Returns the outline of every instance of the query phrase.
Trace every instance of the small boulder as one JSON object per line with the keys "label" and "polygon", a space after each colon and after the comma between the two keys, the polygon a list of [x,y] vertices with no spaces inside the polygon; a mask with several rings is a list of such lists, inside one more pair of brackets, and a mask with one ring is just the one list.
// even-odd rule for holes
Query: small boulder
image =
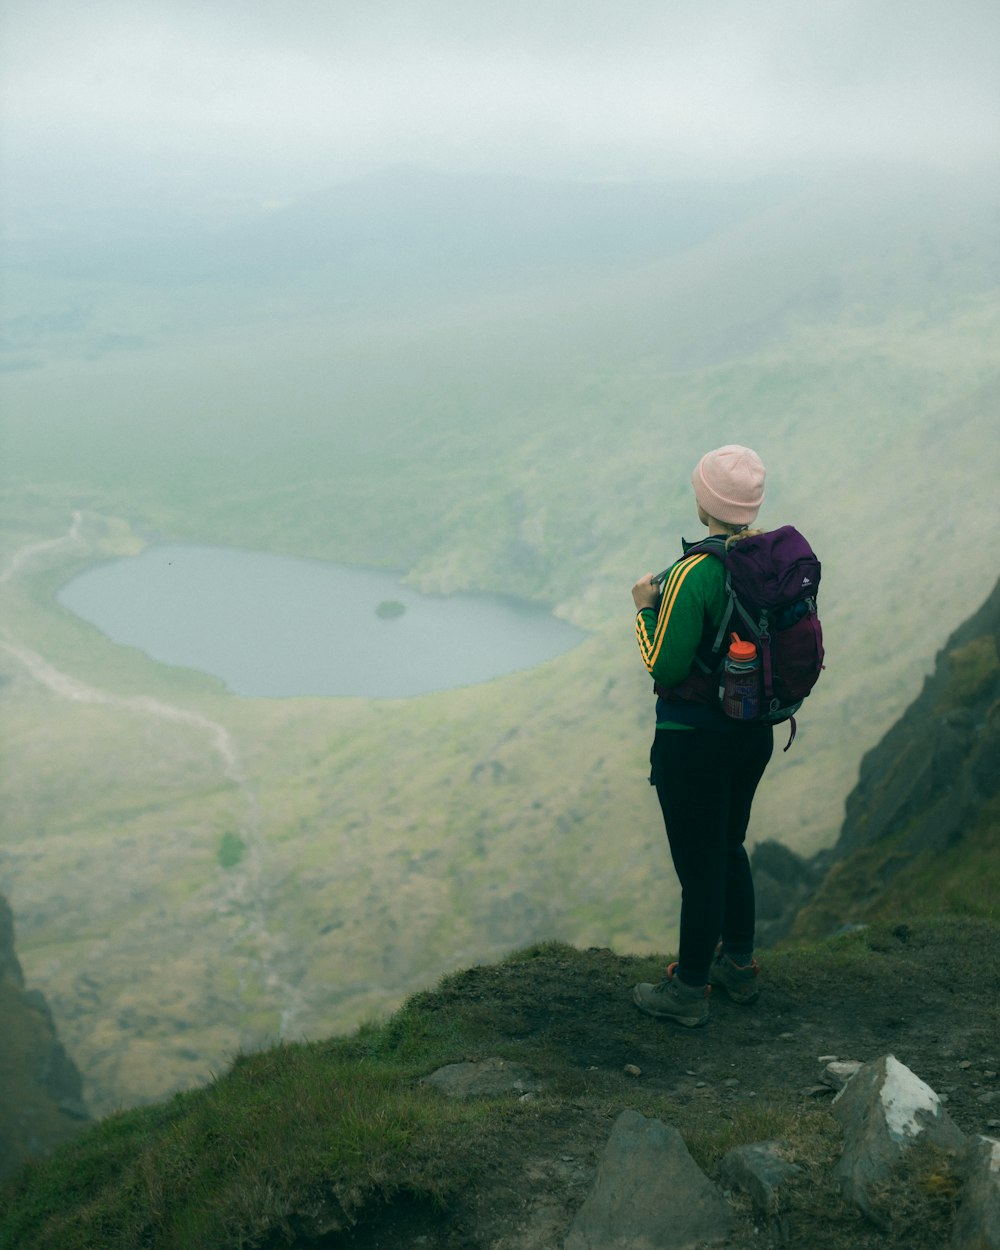
{"label": "small boulder", "polygon": [[770,1141],[734,1148],[722,1158],[720,1173],[723,1182],[730,1187],[747,1193],[759,1213],[767,1215],[776,1214],[779,1208],[781,1187],[802,1170],[782,1156],[782,1151],[787,1148],[783,1142]]}
{"label": "small boulder", "polygon": [[694,1163],[677,1129],[657,1119],[648,1119],[628,1109],[618,1116],[598,1166],[593,1187],[577,1214],[564,1243],[564,1250],[692,1250],[696,1246],[718,1245],[730,1235],[734,1222],[733,1212],[721,1194]]}
{"label": "small boulder", "polygon": [[853,1078],[864,1064],[859,1060],[833,1060],[825,1065],[820,1075],[820,1081],[834,1090],[842,1090],[849,1080]]}
{"label": "small boulder", "polygon": [[463,1062],[444,1066],[423,1079],[422,1083],[433,1086],[446,1096],[457,1099],[470,1099],[478,1097],[489,1097],[507,1093],[525,1094],[538,1092],[541,1088],[541,1082],[524,1066],[501,1058],[492,1057],[478,1062]]}

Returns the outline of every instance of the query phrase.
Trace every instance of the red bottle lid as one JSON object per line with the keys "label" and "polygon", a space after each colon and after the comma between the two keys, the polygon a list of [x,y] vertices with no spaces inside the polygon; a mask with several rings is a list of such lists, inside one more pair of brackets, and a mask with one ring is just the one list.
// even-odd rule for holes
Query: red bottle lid
{"label": "red bottle lid", "polygon": [[744,642],[734,632],[731,636],[732,640],[729,649],[729,658],[737,662],[751,662],[758,656],[756,646],[751,642]]}

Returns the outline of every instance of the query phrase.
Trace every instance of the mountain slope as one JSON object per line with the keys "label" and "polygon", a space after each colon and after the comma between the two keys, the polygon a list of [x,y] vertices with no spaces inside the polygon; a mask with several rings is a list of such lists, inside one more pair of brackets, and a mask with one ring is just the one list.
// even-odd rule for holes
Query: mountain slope
{"label": "mountain slope", "polygon": [[[946,910],[1000,919],[1000,622],[1000,582],[979,610],[950,636],[916,700],[862,761],[858,783],[847,799],[844,827],[835,846],[808,862],[794,863],[786,850],[781,867],[771,867],[788,892],[768,886],[773,904],[767,930],[771,941],[788,932],[793,939],[822,937],[840,926],[899,914],[920,915]],[[773,847],[760,846],[755,853],[765,868],[778,862]],[[802,893],[798,881],[819,883],[815,893],[797,910]]]}

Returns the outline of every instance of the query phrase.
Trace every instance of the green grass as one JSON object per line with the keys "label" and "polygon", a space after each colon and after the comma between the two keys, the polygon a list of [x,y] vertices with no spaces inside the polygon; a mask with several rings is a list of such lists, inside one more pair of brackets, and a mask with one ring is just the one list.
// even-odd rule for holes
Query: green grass
{"label": "green grass", "polygon": [[50,1163],[30,1170],[3,1194],[0,1247],[58,1244],[66,1250],[94,1250],[94,1246],[223,1247],[254,1244],[261,1235],[290,1227],[293,1217],[314,1203],[333,1207],[332,1220],[345,1227],[374,1190],[387,1196],[400,1186],[438,1200],[477,1167],[477,1143],[498,1133],[509,1111],[505,1100],[486,1105],[449,1102],[415,1081],[418,1075],[480,1039],[456,1022],[445,1031],[411,1008],[380,1029],[361,1029],[355,1037],[311,1045],[283,1046],[264,1053],[238,1057],[229,1072],[205,1089],[179,1095],[160,1106],[111,1115]]}
{"label": "green grass", "polygon": [[922,853],[891,882],[868,914],[874,919],[882,919],[905,908],[910,915],[921,916],[935,914],[943,908],[952,914],[998,921],[1000,917],[1000,856],[997,852],[1000,826],[1000,794],[994,794],[991,800],[982,806],[975,821],[957,844],[942,851]]}
{"label": "green grass", "polygon": [[996,640],[990,635],[984,635],[949,653],[950,680],[946,689],[941,710],[969,705],[988,689],[1000,670],[1000,656],[997,651]]}
{"label": "green grass", "polygon": [[[40,1185],[15,1196],[17,1214],[3,1223],[2,1246],[28,1246],[39,1223],[68,1250],[91,1250],[96,1245],[184,1247],[252,1244],[261,1234],[285,1227],[296,1213],[320,1200],[339,1209],[334,1218],[345,1224],[373,1188],[387,1190],[404,1183],[432,1194],[447,1187],[442,1164],[460,1180],[459,1157],[453,1153],[457,1129],[476,1134],[487,1117],[481,1109],[442,1104],[430,1091],[411,1086],[404,1067],[346,1058],[333,1046],[289,1047],[238,1060],[227,1076],[206,1090],[179,1096],[162,1107],[113,1115],[91,1132],[83,1156],[61,1155]],[[65,1223],[52,1213],[58,1209],[70,1215]]]}

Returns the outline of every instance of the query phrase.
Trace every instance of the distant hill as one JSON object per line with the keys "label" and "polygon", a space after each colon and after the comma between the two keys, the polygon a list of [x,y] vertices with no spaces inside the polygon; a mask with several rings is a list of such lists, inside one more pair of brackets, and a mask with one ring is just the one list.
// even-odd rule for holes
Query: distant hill
{"label": "distant hill", "polygon": [[20,270],[93,280],[182,287],[231,284],[251,296],[266,289],[322,291],[316,275],[325,275],[329,308],[370,315],[387,297],[408,308],[427,307],[447,295],[483,290],[508,291],[540,276],[558,282],[575,273],[604,274],[679,252],[790,197],[803,183],[799,175],[778,173],[741,183],[682,181],[587,181],[441,172],[403,164],[331,186],[292,203],[244,208],[222,222],[214,212],[173,217],[162,206],[147,205],[145,217],[123,212],[101,220],[66,217],[58,231],[26,219],[16,222],[7,256]]}

